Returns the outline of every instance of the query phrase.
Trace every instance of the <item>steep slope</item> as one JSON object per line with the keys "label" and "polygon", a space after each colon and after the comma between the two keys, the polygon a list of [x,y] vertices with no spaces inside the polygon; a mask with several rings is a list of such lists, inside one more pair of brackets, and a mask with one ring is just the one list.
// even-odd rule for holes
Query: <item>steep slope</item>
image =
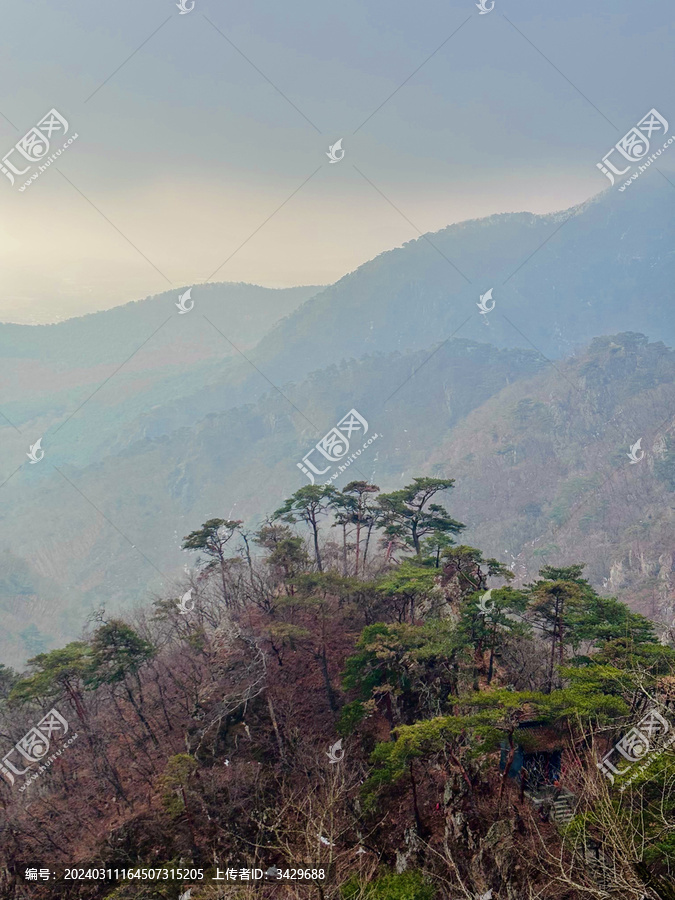
{"label": "steep slope", "polygon": [[[561,357],[600,334],[639,330],[653,340],[675,341],[675,325],[672,314],[675,273],[675,217],[670,190],[651,178],[629,197],[608,191],[569,211],[541,216],[524,213],[504,214],[457,224],[378,256],[307,302],[263,339],[252,357],[270,377],[286,380],[341,358],[360,358],[365,352],[420,349],[462,327],[459,336],[503,346],[535,346],[549,357]],[[496,307],[488,316],[475,316],[478,295],[493,287]],[[448,260],[455,264],[472,284],[456,272]]]}
{"label": "steep slope", "polygon": [[[455,514],[470,527],[466,538],[513,565],[521,582],[531,579],[543,564],[555,565],[571,559],[587,562],[587,574],[597,587],[616,595],[637,610],[670,627],[675,613],[675,555],[672,544],[675,504],[675,353],[660,343],[648,343],[644,336],[630,333],[595,339],[586,353],[508,387],[468,415],[427,458],[427,467],[456,478]],[[641,444],[630,459],[630,449],[639,439]]]}
{"label": "steep slope", "polygon": [[[128,448],[84,468],[76,467],[52,450],[39,465],[25,467],[4,486],[0,528],[13,552],[39,578],[47,578],[59,598],[47,610],[22,603],[23,628],[33,622],[48,644],[73,636],[73,623],[104,603],[112,609],[145,599],[148,589],[169,590],[185,559],[179,550],[183,535],[213,515],[250,520],[270,514],[287,495],[308,482],[295,465],[350,408],[356,407],[369,423],[369,436],[380,435],[355,466],[339,478],[338,485],[354,477],[379,478],[395,483],[442,438],[446,430],[509,383],[540,370],[543,364],[533,351],[501,350],[459,339],[442,346],[422,369],[426,378],[413,377],[412,398],[396,396],[385,406],[386,397],[425,361],[428,354],[373,356],[356,363],[318,371],[296,388],[305,398],[302,414],[277,392],[271,392],[258,403],[207,417],[197,425],[154,438],[143,438]],[[0,641],[0,658],[10,661],[23,651],[16,624],[10,623]]]}
{"label": "steep slope", "polygon": [[[244,360],[240,359],[214,383],[167,409],[161,404],[144,417],[145,433],[163,433],[163,429],[189,421],[189,409],[223,408],[223,383],[227,384],[230,406],[257,400],[268,388],[267,378],[277,385],[300,381],[314,370],[371,353],[418,350],[451,335],[504,347],[536,348],[550,358],[565,357],[597,335],[625,331],[643,331],[650,339],[675,344],[675,325],[672,314],[675,273],[675,216],[669,191],[653,172],[636,191],[620,194],[607,191],[572,209],[548,215],[513,213],[464,222],[411,241],[368,262],[315,295],[269,332]],[[477,314],[478,297],[492,287],[495,307],[491,314]],[[293,395],[294,401],[302,408],[303,396]]]}
{"label": "steep slope", "polygon": [[[599,334],[638,329],[650,338],[675,343],[675,330],[671,313],[675,275],[675,222],[669,194],[651,178],[635,191],[620,195],[608,191],[569,211],[541,216],[524,213],[505,214],[458,224],[380,255],[328,288],[270,292],[250,285],[200,286],[194,290],[196,305],[191,315],[177,315],[173,293],[68,323],[27,330],[40,336],[36,349],[46,354],[47,364],[39,363],[33,350],[24,361],[9,360],[5,394],[0,393],[0,407],[15,423],[29,422],[35,437],[55,428],[100,386],[104,386],[58,436],[66,459],[82,464],[126,448],[142,437],[156,437],[215,413],[259,400],[274,385],[300,382],[317,369],[375,352],[420,350],[443,337],[455,336],[503,347],[536,348],[550,358],[567,355]],[[479,315],[476,306],[480,294],[491,288],[496,306],[489,315]],[[18,337],[21,346],[26,329],[9,326]],[[304,396],[293,394],[293,402],[303,409]]]}
{"label": "steep slope", "polygon": [[[0,326],[0,343],[16,342],[14,356],[5,358],[6,389],[0,409],[22,428],[20,435],[4,424],[2,525],[9,550],[36,575],[31,590],[45,578],[58,594],[49,628],[68,636],[86,608],[132,601],[159,579],[167,583],[176,568],[179,539],[196,521],[215,514],[264,514],[304,480],[295,464],[342,415],[355,406],[383,436],[359,469],[391,488],[425,465],[441,471],[447,462],[435,445],[454,446],[455,430],[473,409],[484,430],[471,432],[472,449],[448,457],[461,466],[452,477],[477,479],[468,455],[475,452],[490,472],[495,460],[481,457],[491,414],[504,416],[517,389],[508,384],[533,374],[547,362],[532,346],[554,358],[569,353],[601,333],[628,328],[672,344],[673,216],[670,196],[649,180],[622,196],[606,193],[567,213],[541,217],[524,213],[496,216],[455,226],[416,241],[378,257],[329,288],[274,292],[248,285],[201,286],[193,291],[195,309],[180,316],[173,305],[179,291],[55,326]],[[486,532],[482,545],[517,555],[530,540],[547,540],[545,521],[526,531],[518,513],[513,528]],[[473,526],[484,525],[494,510],[476,485],[466,493],[461,517]],[[591,438],[564,417],[575,409],[571,399],[559,412],[550,441],[565,442],[568,428],[582,447]],[[530,479],[543,478],[549,503],[559,486],[553,466],[528,470],[517,492],[536,493]],[[17,472],[29,446],[42,436],[46,461]],[[614,415],[610,394],[598,397],[593,429]],[[509,485],[508,450],[499,457],[494,491]],[[496,307],[486,315],[479,314],[475,301],[491,286]],[[553,370],[539,389],[548,395],[566,385]],[[441,254],[455,261],[473,282],[468,286]],[[640,429],[628,428],[620,440],[631,445],[640,435]],[[504,389],[489,411],[475,410]],[[525,347],[503,357],[494,347]],[[457,333],[423,366],[429,352]],[[611,577],[598,563],[593,578]],[[499,512],[507,523],[514,511],[511,506]]]}
{"label": "steep slope", "polygon": [[[70,465],[20,472],[4,489],[8,513],[1,520],[11,550],[24,569],[49,582],[57,599],[46,612],[43,604],[27,603],[21,629],[7,631],[0,653],[9,654],[12,641],[31,623],[44,635],[67,637],[85,612],[104,604],[112,609],[141,601],[149,589],[169,591],[184,559],[179,550],[182,536],[212,515],[258,521],[307,481],[295,464],[353,406],[367,420],[374,442],[334,483],[339,487],[354,478],[367,478],[389,491],[420,473],[456,478],[452,513],[468,526],[464,538],[514,567],[521,582],[532,578],[540,566],[572,559],[587,562],[590,580],[658,620],[670,624],[675,573],[671,541],[675,496],[675,445],[670,438],[675,396],[675,354],[661,343],[649,343],[644,336],[628,333],[595,340],[586,352],[552,367],[531,351],[502,350],[457,339],[441,347],[412,378],[429,354],[375,356],[317,372],[294,388],[306,398],[302,414],[274,391],[258,403],[206,418],[196,426],[138,442],[123,452],[80,470]],[[645,457],[632,464],[627,452],[640,437]],[[40,530],[35,534],[35,509],[41,509]],[[407,388],[388,397],[403,382]]]}

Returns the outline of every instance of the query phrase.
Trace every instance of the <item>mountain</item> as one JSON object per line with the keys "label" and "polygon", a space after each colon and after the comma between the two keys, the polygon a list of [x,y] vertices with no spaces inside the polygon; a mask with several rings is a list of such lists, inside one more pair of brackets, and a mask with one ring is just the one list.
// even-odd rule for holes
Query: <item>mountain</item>
{"label": "mountain", "polygon": [[[53,459],[48,450],[40,464],[27,466],[3,487],[4,511],[0,512],[0,526],[13,553],[50,585],[47,599],[43,589],[26,592],[19,607],[15,606],[11,582],[0,582],[0,602],[4,602],[4,633],[0,641],[0,658],[10,660],[23,652],[21,633],[31,621],[48,642],[71,635],[74,622],[103,605],[117,608],[145,600],[148,589],[172,591],[186,557],[179,551],[182,537],[207,518],[219,515],[229,518],[259,518],[272,512],[288,494],[307,482],[296,465],[321,436],[354,406],[368,420],[370,434],[379,436],[358,467],[363,477],[398,477],[400,460],[423,460],[427,447],[442,438],[446,430],[514,379],[529,376],[543,367],[534,351],[504,350],[457,339],[439,349],[424,367],[430,382],[417,380],[415,403],[402,399],[383,409],[387,394],[427,359],[428,353],[379,355],[314,374],[297,387],[312,399],[302,415],[278,392],[271,392],[255,404],[208,416],[194,426],[180,428],[167,435],[142,439],[123,450],[84,467]],[[39,528],[36,533],[35,509],[40,509]]]}
{"label": "mountain", "polygon": [[[512,213],[459,223],[384,253],[318,292],[266,333],[245,359],[238,357],[212,381],[182,395],[169,405],[160,401],[123,434],[129,444],[142,434],[155,436],[198,421],[199,415],[256,401],[273,385],[281,386],[301,410],[309,398],[289,386],[303,381],[310,373],[370,354],[424,350],[443,338],[455,336],[496,346],[535,349],[548,358],[565,357],[598,335],[634,330],[673,346],[675,340],[672,310],[675,275],[675,216],[669,195],[658,183],[647,180],[642,191],[618,195],[609,190],[574,208],[547,215]],[[481,294],[492,288],[495,310],[482,316],[476,308]]]}
{"label": "mountain", "polygon": [[[671,626],[675,615],[675,554],[671,543],[675,516],[675,353],[660,342],[649,343],[644,335],[628,333],[595,339],[585,353],[504,388],[448,432],[426,459],[426,469],[456,479],[453,511],[468,526],[467,539],[511,565],[521,582],[532,580],[542,565],[561,565],[571,559],[587,563],[586,575],[596,586],[664,625]],[[629,451],[640,440],[631,458]]]}
{"label": "mountain", "polygon": [[[612,453],[640,477],[667,462],[661,436],[671,386],[672,306],[674,222],[669,195],[647,183],[621,197],[607,192],[567,212],[541,216],[518,212],[462,223],[380,255],[330,287],[274,291],[249,285],[203,285],[193,288],[194,309],[181,316],[174,304],[184,289],[52,326],[0,326],[4,385],[0,410],[19,430],[5,423],[0,524],[7,548],[0,597],[5,627],[0,652],[8,662],[77,634],[86,614],[104,605],[114,609],[141,601],[149,590],[174,591],[186,558],[179,551],[182,536],[212,515],[260,520],[306,481],[296,463],[353,407],[366,419],[377,439],[354,465],[356,472],[390,490],[420,471],[457,478],[457,513],[481,545],[508,562],[515,556],[523,578],[562,547],[588,562],[594,583],[641,594],[635,601],[665,616],[669,593],[661,512],[646,548],[611,530],[612,522],[634,525],[607,500],[610,520],[596,519],[592,542],[556,532],[575,500],[612,470]],[[611,435],[602,423],[617,417],[617,361],[625,355],[625,405],[632,415]],[[642,466],[630,465],[625,453],[642,436],[647,456]],[[28,464],[26,453],[39,437],[46,455],[39,465]],[[643,495],[652,516],[665,477]],[[491,287],[495,308],[482,315],[476,302]],[[600,335],[620,333],[608,343],[582,348]],[[647,600],[646,577],[664,582]],[[451,259],[472,282],[468,285],[447,261]],[[647,559],[640,573],[634,560]]]}
{"label": "mountain", "polygon": [[[503,583],[510,574],[478,548],[423,542],[418,558],[391,558],[389,541],[328,541],[313,555],[302,553],[282,522],[268,525],[257,554],[218,560],[215,544],[181,605],[166,596],[125,616],[98,615],[78,641],[37,656],[20,672],[0,666],[0,732],[2,739],[0,846],[0,896],[5,900],[125,900],[154,897],[190,899],[276,895],[283,879],[296,897],[299,878],[327,900],[443,900],[482,898],[674,900],[671,861],[675,832],[671,713],[675,668],[673,640],[660,642],[650,621],[593,589],[577,564],[546,568],[535,582],[515,591]],[[387,527],[414,546],[420,521],[454,529],[445,506],[453,492],[447,481],[415,477],[401,497],[385,499],[391,515]],[[235,522],[219,531],[230,547],[244,539]],[[215,537],[212,523],[198,533]]]}
{"label": "mountain", "polygon": [[197,394],[203,386],[222,377],[222,372],[241,351],[246,352],[275,324],[318,290],[313,286],[274,290],[250,284],[204,284],[191,288],[191,312],[181,314],[176,307],[178,297],[187,291],[188,286],[115,308],[53,324],[37,326],[0,324],[0,411],[19,428],[43,433],[63,423],[85,402],[89,416],[78,430],[79,419],[73,420],[65,433],[72,446],[83,440],[82,461],[86,462],[106,451],[129,423],[158,405],[171,406],[180,396]]}
{"label": "mountain", "polygon": [[[104,605],[113,609],[142,603],[150,587],[159,594],[177,593],[181,563],[192,560],[179,551],[183,536],[213,515],[258,522],[307,481],[296,466],[317,440],[353,406],[366,421],[373,444],[333,482],[338,489],[354,478],[366,478],[389,490],[404,485],[415,472],[456,479],[451,512],[468,526],[462,540],[482,547],[514,569],[520,583],[530,580],[542,565],[572,559],[586,563],[590,580],[661,622],[668,622],[673,600],[674,559],[670,545],[675,500],[663,502],[675,489],[675,444],[671,444],[675,390],[675,353],[660,342],[651,343],[642,335],[627,333],[595,340],[587,351],[552,367],[533,351],[507,350],[456,339],[438,347],[434,353],[376,355],[316,373],[297,387],[311,400],[302,415],[274,391],[255,404],[207,417],[197,425],[151,440],[143,439],[123,452],[81,469],[71,465],[23,471],[3,489],[13,517],[0,519],[16,561],[21,561],[24,588],[19,608],[14,601],[16,576],[0,585],[6,629],[0,652],[10,660],[13,646],[32,648],[56,635],[66,638],[83,614]],[[627,451],[640,437],[645,454],[639,465],[631,463]],[[29,591],[27,570],[38,574],[41,588]],[[405,382],[409,387],[386,402],[393,388]],[[41,509],[40,532],[35,537],[35,508]]]}
{"label": "mountain", "polygon": [[[59,434],[59,446],[68,438],[63,457],[81,463],[124,449],[143,437],[153,438],[199,422],[204,416],[257,401],[275,384],[302,410],[307,399],[291,387],[315,371],[369,354],[416,351],[453,336],[504,347],[535,349],[551,360],[567,356],[596,336],[634,330],[673,346],[675,337],[672,307],[675,278],[675,219],[669,193],[650,178],[635,191],[623,194],[607,191],[572,209],[547,215],[511,213],[460,223],[381,254],[327,288],[300,288],[289,293],[242,285],[203,285],[194,288],[195,309],[180,316],[174,306],[178,292],[68,322],[41,327],[2,326],[41,336],[29,359],[18,362],[14,353],[4,370],[19,373],[0,396],[0,409],[13,421],[30,423],[33,434],[47,434],[86,402]],[[496,306],[490,314],[480,316],[476,303],[489,288]],[[36,356],[43,352],[52,363],[43,369]]]}
{"label": "mountain", "polygon": [[[318,294],[270,332],[256,348],[252,358],[273,379],[294,380],[302,373],[342,359],[359,358],[366,353],[414,350],[430,346],[442,336],[452,335],[489,342],[497,347],[533,347],[552,359],[566,356],[595,336],[634,330],[672,345],[675,340],[675,323],[672,312],[675,277],[675,214],[670,193],[656,183],[647,183],[644,192],[627,197],[607,191],[570,210],[544,216],[525,213],[502,214],[457,224],[384,253]],[[487,316],[477,315],[476,301],[491,287],[496,309]]]}

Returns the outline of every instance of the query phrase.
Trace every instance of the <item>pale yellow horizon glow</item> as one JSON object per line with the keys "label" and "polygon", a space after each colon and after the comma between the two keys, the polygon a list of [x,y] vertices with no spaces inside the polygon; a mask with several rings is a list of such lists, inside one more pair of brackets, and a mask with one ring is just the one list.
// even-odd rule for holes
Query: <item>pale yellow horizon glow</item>
{"label": "pale yellow horizon glow", "polygon": [[[323,169],[262,226],[308,175],[304,174],[268,185],[180,179],[120,189],[98,190],[87,196],[124,235],[126,240],[64,180],[51,171],[21,195],[13,194],[0,227],[0,321],[33,324],[53,322],[116,306],[165,291],[208,281],[247,282],[273,288],[331,284],[377,255],[418,237],[418,232],[352,169],[347,178],[329,178]],[[550,212],[582,202],[598,190],[597,181],[555,180],[545,172],[514,174],[507,184],[487,178],[485,184],[392,185],[376,172],[366,174],[422,232],[432,232],[458,222],[504,212]],[[163,274],[155,270],[128,241],[134,244]],[[231,260],[217,269],[233,253]]]}

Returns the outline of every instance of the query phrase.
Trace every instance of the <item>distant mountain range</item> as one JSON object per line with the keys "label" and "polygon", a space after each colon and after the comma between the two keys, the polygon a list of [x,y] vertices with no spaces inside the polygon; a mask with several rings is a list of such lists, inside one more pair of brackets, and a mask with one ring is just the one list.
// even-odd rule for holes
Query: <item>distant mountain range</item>
{"label": "distant mountain range", "polygon": [[[0,585],[0,660],[11,663],[77,635],[88,610],[141,603],[151,591],[174,589],[187,557],[178,550],[182,536],[212,515],[258,521],[307,480],[295,464],[350,408],[356,408],[379,438],[359,459],[357,473],[391,490],[417,474],[442,474],[458,481],[447,501],[454,515],[469,526],[466,537],[530,577],[542,562],[587,560],[592,579],[660,620],[672,619],[672,556],[666,535],[672,527],[669,430],[675,409],[673,290],[675,271],[675,226],[670,195],[648,183],[629,194],[605,193],[573,210],[553,215],[509,214],[459,224],[383,254],[329,287],[274,291],[249,285],[197,285],[191,290],[195,308],[182,316],[174,305],[181,290],[51,326],[0,325],[0,410],[20,431],[5,423],[0,521],[5,547]],[[46,455],[32,466],[25,453],[39,436]],[[476,302],[491,287],[495,309],[481,315]],[[632,464],[626,452],[641,437],[645,458]]]}
{"label": "distant mountain range", "polygon": [[[372,353],[423,349],[452,334],[502,347],[534,347],[550,358],[565,357],[597,335],[636,330],[671,345],[675,339],[675,320],[672,314],[673,284],[675,280],[675,212],[670,191],[649,182],[645,191],[628,198],[608,191],[573,209],[548,215],[502,214],[454,225],[380,255],[322,291],[262,338],[252,357],[274,379],[288,382],[327,364]],[[491,315],[476,315],[478,296],[492,287],[496,307]]]}
{"label": "distant mountain range", "polygon": [[25,423],[47,432],[50,426],[60,424],[97,390],[87,410],[88,416],[72,422],[67,438],[74,441],[92,435],[92,428],[101,439],[97,454],[131,421],[160,405],[171,406],[180,396],[196,394],[204,385],[217,381],[240,352],[248,352],[266,332],[316,292],[315,286],[276,290],[245,284],[206,284],[192,289],[193,310],[181,314],[176,305],[179,297],[189,286],[119,307],[53,324],[36,326],[0,324],[0,411],[21,428]]}

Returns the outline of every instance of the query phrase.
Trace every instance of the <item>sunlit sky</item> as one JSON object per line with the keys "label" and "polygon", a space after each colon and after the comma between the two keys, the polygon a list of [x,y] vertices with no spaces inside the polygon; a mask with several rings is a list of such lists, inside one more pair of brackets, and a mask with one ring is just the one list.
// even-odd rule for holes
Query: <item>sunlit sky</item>
{"label": "sunlit sky", "polygon": [[[413,4],[392,0],[344,0],[340,3],[196,0],[194,11],[180,16],[174,0],[35,0],[4,5],[0,44],[0,139],[3,156],[52,106],[59,110],[78,137],[70,148],[22,194],[0,174],[0,320],[23,322],[55,321],[204,280],[251,282],[275,287],[332,282],[382,251],[457,221],[508,211],[543,212],[570,207],[609,186],[594,164],[650,109],[655,106],[675,126],[672,10],[669,0],[544,3],[539,0],[496,0],[493,12],[480,16],[473,0],[435,0]],[[341,137],[345,158],[331,165],[325,151]],[[675,171],[675,154],[660,164],[665,171]]]}

